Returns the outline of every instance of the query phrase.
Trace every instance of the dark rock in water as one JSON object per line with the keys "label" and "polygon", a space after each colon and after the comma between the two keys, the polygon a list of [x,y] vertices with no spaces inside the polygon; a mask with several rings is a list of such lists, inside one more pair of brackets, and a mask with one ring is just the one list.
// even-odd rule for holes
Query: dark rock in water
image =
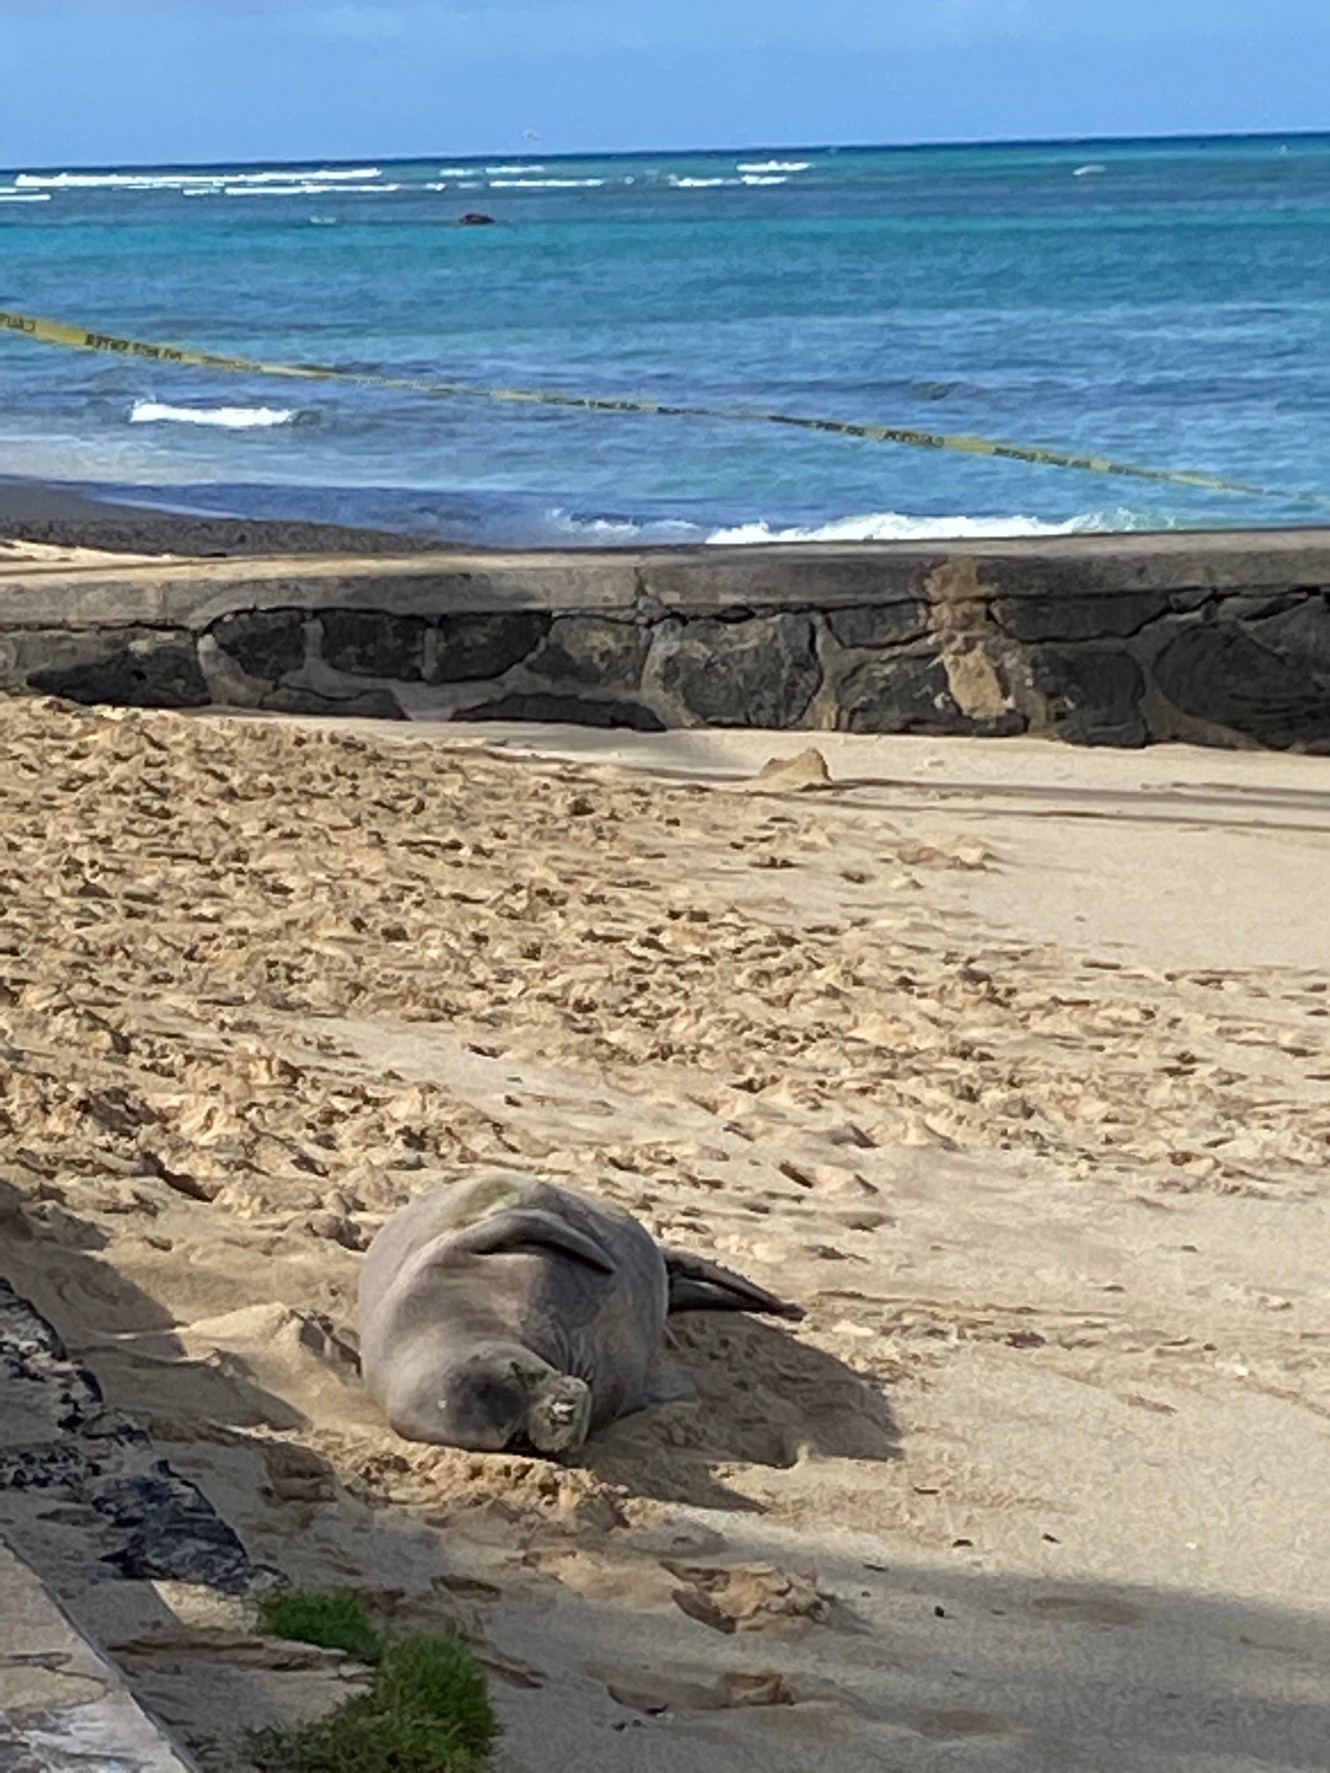
{"label": "dark rock in water", "polygon": [[1126,652],[1084,648],[1039,647],[1031,655],[1031,670],[1035,688],[1045,697],[1052,726],[1057,735],[1070,743],[1134,748],[1146,745],[1149,735],[1140,707],[1146,684],[1139,664]]}
{"label": "dark rock in water", "polygon": [[212,698],[191,641],[154,642],[145,640],[115,649],[100,659],[32,672],[28,680],[31,688],[85,705],[113,704],[130,707],[185,708],[206,706]]}
{"label": "dark rock in water", "polygon": [[[1176,709],[1192,717],[1227,727],[1240,735],[1272,747],[1330,748],[1330,668],[1318,668],[1309,636],[1296,636],[1306,651],[1291,656],[1259,642],[1244,628],[1232,622],[1201,623],[1182,629],[1155,661],[1154,674],[1159,688]],[[1263,636],[1287,646],[1297,631],[1262,623]]]}
{"label": "dark rock in water", "polygon": [[637,703],[618,700],[601,700],[543,692],[510,694],[479,706],[459,710],[455,718],[468,721],[534,721],[570,724],[602,728],[627,728],[639,731],[658,732],[665,730],[665,723],[652,710]]}
{"label": "dark rock in water", "polygon": [[495,224],[495,218],[482,212],[466,212],[459,219],[459,226],[486,226]]}
{"label": "dark rock in water", "polygon": [[805,615],[782,614],[729,621],[707,618],[690,621],[658,642],[661,650],[660,683],[696,719],[718,726],[755,726],[787,729],[799,726],[820,686],[823,676],[816,652],[812,619]]}

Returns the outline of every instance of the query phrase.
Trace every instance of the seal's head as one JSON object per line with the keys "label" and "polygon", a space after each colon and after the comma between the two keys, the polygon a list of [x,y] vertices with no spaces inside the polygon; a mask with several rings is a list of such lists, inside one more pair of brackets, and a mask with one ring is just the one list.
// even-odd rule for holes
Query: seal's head
{"label": "seal's head", "polygon": [[561,1373],[522,1350],[499,1349],[475,1352],[433,1386],[435,1398],[429,1435],[417,1437],[476,1451],[527,1450],[550,1456],[576,1451],[584,1443],[590,1426],[591,1392],[585,1381]]}

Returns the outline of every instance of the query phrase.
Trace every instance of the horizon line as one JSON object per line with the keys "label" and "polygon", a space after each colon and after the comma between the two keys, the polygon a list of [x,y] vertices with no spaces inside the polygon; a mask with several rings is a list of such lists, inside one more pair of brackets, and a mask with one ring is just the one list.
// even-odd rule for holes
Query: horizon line
{"label": "horizon line", "polygon": [[762,142],[738,146],[722,146],[625,149],[564,149],[543,152],[538,145],[453,154],[444,149],[422,153],[365,154],[332,156],[305,155],[291,160],[269,155],[255,159],[173,160],[32,164],[10,163],[17,173],[53,174],[131,171],[181,171],[274,166],[343,168],[382,162],[401,165],[438,159],[480,163],[501,156],[510,161],[548,161],[602,159],[647,159],[686,156],[706,157],[764,153],[917,152],[975,149],[1002,149],[1113,146],[1127,144],[1158,144],[1316,141],[1330,139],[1330,129],[1295,128],[1290,130],[1228,131],[1189,131],[1140,134],[1089,134],[1013,137],[940,138],[890,142],[849,141],[812,143]]}

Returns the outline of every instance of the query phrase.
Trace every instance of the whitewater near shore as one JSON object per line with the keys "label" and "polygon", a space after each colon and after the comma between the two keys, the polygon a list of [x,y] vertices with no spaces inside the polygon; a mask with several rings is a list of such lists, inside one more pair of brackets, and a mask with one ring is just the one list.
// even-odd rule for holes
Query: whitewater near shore
{"label": "whitewater near shore", "polygon": [[[1298,1770],[1321,1764],[1330,1729],[1327,1149],[1330,1138],[1330,763],[1220,752],[1079,753],[1047,744],[871,739],[754,734],[616,735],[173,716],[1,703],[0,1175],[19,1190],[23,1230],[0,1245],[0,1271],[52,1319],[107,1390],[238,1530],[251,1556],[310,1586],[354,1586],[402,1627],[469,1630],[494,1674],[507,1769],[973,1769]],[[701,1397],[620,1423],[574,1467],[411,1446],[392,1437],[360,1392],[354,1362],[356,1265],[377,1224],[410,1194],[494,1162],[564,1179],[626,1207],[667,1240],[713,1253],[806,1306],[802,1326],[689,1318],[677,1338]],[[334,1659],[254,1644],[243,1604],[177,1585],[125,1581],[77,1556],[77,1524],[52,1517],[25,1548],[212,1773],[243,1766],[236,1725],[283,1721],[337,1702],[355,1676]]]}

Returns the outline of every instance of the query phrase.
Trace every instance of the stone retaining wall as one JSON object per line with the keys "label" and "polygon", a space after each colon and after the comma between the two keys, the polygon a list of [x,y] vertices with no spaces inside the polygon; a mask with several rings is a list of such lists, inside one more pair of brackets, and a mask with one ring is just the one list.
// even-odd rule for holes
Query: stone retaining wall
{"label": "stone retaining wall", "polygon": [[643,729],[706,725],[995,736],[1031,732],[1082,744],[1134,746],[1162,740],[1330,751],[1330,530],[953,544],[933,551],[891,544],[568,554],[466,554],[167,562],[118,568],[0,568],[0,689],[100,702],[185,708],[222,705],[298,713],[351,713],[396,718],[535,719]]}

